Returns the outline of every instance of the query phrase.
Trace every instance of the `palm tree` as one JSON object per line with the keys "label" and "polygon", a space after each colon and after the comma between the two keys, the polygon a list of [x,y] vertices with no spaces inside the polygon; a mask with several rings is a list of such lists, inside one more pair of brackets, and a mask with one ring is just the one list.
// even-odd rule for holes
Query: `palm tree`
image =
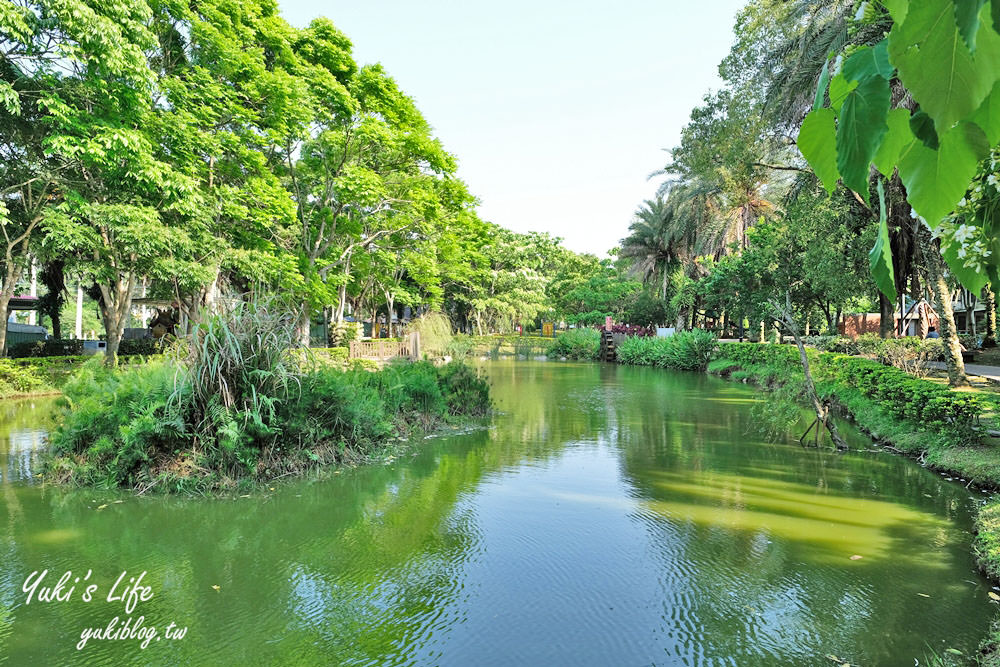
{"label": "palm tree", "polygon": [[645,285],[662,276],[661,299],[666,297],[668,266],[677,260],[673,227],[674,215],[673,208],[666,198],[658,194],[654,199],[644,201],[635,214],[629,229],[629,236],[623,239],[619,256],[630,261],[632,274],[638,276]]}
{"label": "palm tree", "polygon": [[[862,45],[876,43],[883,38],[891,23],[886,12],[882,19],[859,25],[851,21],[857,3],[853,0],[759,0],[748,7],[741,15],[740,21],[749,35],[748,41],[757,41],[756,48],[750,50],[752,62],[730,56],[723,65],[729,77],[739,79],[742,72],[751,72],[748,79],[740,81],[763,91],[764,112],[778,128],[796,128],[811,107],[821,72],[831,53],[840,53],[847,44]],[[873,7],[871,11],[883,11]]]}

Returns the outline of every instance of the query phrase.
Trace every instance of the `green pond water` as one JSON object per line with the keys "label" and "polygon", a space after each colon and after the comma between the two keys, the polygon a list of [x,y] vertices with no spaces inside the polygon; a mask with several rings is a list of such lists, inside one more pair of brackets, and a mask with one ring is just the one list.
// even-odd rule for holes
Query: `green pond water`
{"label": "green pond water", "polygon": [[[931,651],[973,653],[997,609],[969,554],[971,514],[983,497],[897,456],[871,453],[839,454],[764,441],[753,427],[753,403],[769,399],[750,388],[698,375],[590,364],[499,361],[485,364],[500,411],[487,428],[422,440],[390,461],[275,485],[244,499],[138,497],[42,487],[34,476],[54,405],[51,400],[0,403],[0,564],[0,663],[12,665],[92,664],[281,665],[830,665],[826,653],[863,666],[924,664]],[[26,601],[25,580],[41,570],[49,570],[41,586],[53,586],[63,573],[88,577],[63,601]],[[159,639],[92,639],[78,651],[81,632],[140,617]],[[131,609],[106,597],[123,571],[150,587],[152,596]],[[163,636],[170,622],[187,629],[182,639]],[[89,603],[83,600],[85,583],[98,586]]]}

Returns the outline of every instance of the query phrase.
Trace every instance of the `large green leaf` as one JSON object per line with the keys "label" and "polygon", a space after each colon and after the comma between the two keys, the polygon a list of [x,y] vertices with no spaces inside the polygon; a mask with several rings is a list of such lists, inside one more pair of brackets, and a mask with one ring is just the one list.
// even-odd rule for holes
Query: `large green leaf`
{"label": "large green leaf", "polygon": [[814,101],[814,111],[824,107],[825,93],[830,81],[829,64],[829,59],[824,63],[818,83]]}
{"label": "large green leaf", "polygon": [[936,227],[944,217],[953,211],[956,205],[965,195],[971,180],[975,174],[978,163],[986,155],[988,148],[986,136],[976,124],[962,123],[946,133],[940,135],[940,146],[938,150],[932,150],[916,139],[903,149],[899,161],[900,176],[907,190],[907,198],[914,210],[926,220],[931,227]]}
{"label": "large green leaf", "polygon": [[910,143],[914,137],[910,127],[910,122],[909,112],[905,109],[894,109],[889,112],[887,120],[888,130],[880,145],[873,162],[882,174],[888,178],[892,175],[900,156],[902,149]]}
{"label": "large green leaf", "polygon": [[888,233],[887,218],[884,187],[879,180],[878,189],[880,208],[879,230],[876,242],[869,255],[870,271],[875,282],[879,289],[894,304],[897,297],[890,239]]}
{"label": "large green leaf", "polygon": [[979,30],[980,18],[980,11],[987,0],[954,0],[954,10],[956,23],[960,34],[972,53],[975,52],[976,37]]}
{"label": "large green leaf", "polygon": [[900,79],[921,107],[933,118],[939,135],[977,109],[992,87],[997,75],[996,68],[978,66],[956,27],[953,0],[921,0],[911,4],[905,22],[894,26],[889,37],[889,51],[891,63],[898,69]]}
{"label": "large green leaf", "polygon": [[995,145],[1000,144],[1000,81],[994,87],[992,91],[980,107],[971,118],[985,133],[990,144]]}
{"label": "large green leaf", "polygon": [[853,54],[845,61],[843,69],[845,77],[848,81],[862,81],[873,76],[880,76],[888,80],[892,78],[894,70],[889,60],[887,39],[884,39],[874,47],[865,46]]}
{"label": "large green leaf", "polygon": [[839,114],[843,104],[850,92],[857,88],[859,82],[855,81],[848,81],[844,75],[843,70],[831,79],[830,83],[829,92],[831,107]]}
{"label": "large green leaf", "polygon": [[942,243],[941,253],[951,272],[966,289],[978,294],[989,281],[988,275],[965,265],[965,260],[958,256],[960,245],[956,243],[946,244]]}
{"label": "large green leaf", "polygon": [[883,3],[888,10],[895,23],[902,23],[905,19],[908,12],[909,0],[883,0]]}
{"label": "large green leaf", "polygon": [[836,144],[837,148],[837,166],[845,184],[868,201],[868,187],[869,167],[884,136],[888,132],[887,117],[890,105],[890,91],[888,81],[876,75],[859,83],[858,87],[847,95],[840,113]]}
{"label": "large green leaf", "polygon": [[832,108],[820,108],[809,113],[803,121],[798,138],[798,147],[828,192],[832,193],[836,186],[840,175],[837,166],[836,127],[836,114]]}
{"label": "large green leaf", "polygon": [[939,146],[939,138],[934,125],[933,119],[922,110],[918,110],[910,117],[909,122],[911,131],[915,137],[921,141],[924,145],[933,150],[937,150]]}

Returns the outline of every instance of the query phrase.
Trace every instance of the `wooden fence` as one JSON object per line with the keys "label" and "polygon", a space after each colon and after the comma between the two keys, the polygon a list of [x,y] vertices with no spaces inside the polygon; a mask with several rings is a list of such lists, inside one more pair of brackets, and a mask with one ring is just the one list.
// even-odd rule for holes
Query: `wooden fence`
{"label": "wooden fence", "polygon": [[375,340],[366,341],[356,340],[350,342],[349,351],[350,358],[359,358],[385,361],[397,358],[419,359],[419,336],[414,332],[401,341]]}

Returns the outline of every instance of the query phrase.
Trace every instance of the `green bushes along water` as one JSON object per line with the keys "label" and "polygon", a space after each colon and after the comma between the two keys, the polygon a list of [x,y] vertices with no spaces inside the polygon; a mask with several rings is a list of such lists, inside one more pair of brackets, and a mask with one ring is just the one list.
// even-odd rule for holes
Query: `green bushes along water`
{"label": "green bushes along water", "polygon": [[711,359],[717,344],[717,340],[713,333],[698,329],[690,331],[680,332],[672,336],[663,338],[655,337],[628,337],[618,347],[616,351],[618,361],[624,364],[653,366],[670,369],[695,371],[704,370]]}
{"label": "green bushes along water", "polygon": [[579,328],[568,330],[558,335],[548,352],[550,358],[565,358],[575,360],[595,360],[599,358],[601,342],[601,334],[598,330],[591,328]]}

